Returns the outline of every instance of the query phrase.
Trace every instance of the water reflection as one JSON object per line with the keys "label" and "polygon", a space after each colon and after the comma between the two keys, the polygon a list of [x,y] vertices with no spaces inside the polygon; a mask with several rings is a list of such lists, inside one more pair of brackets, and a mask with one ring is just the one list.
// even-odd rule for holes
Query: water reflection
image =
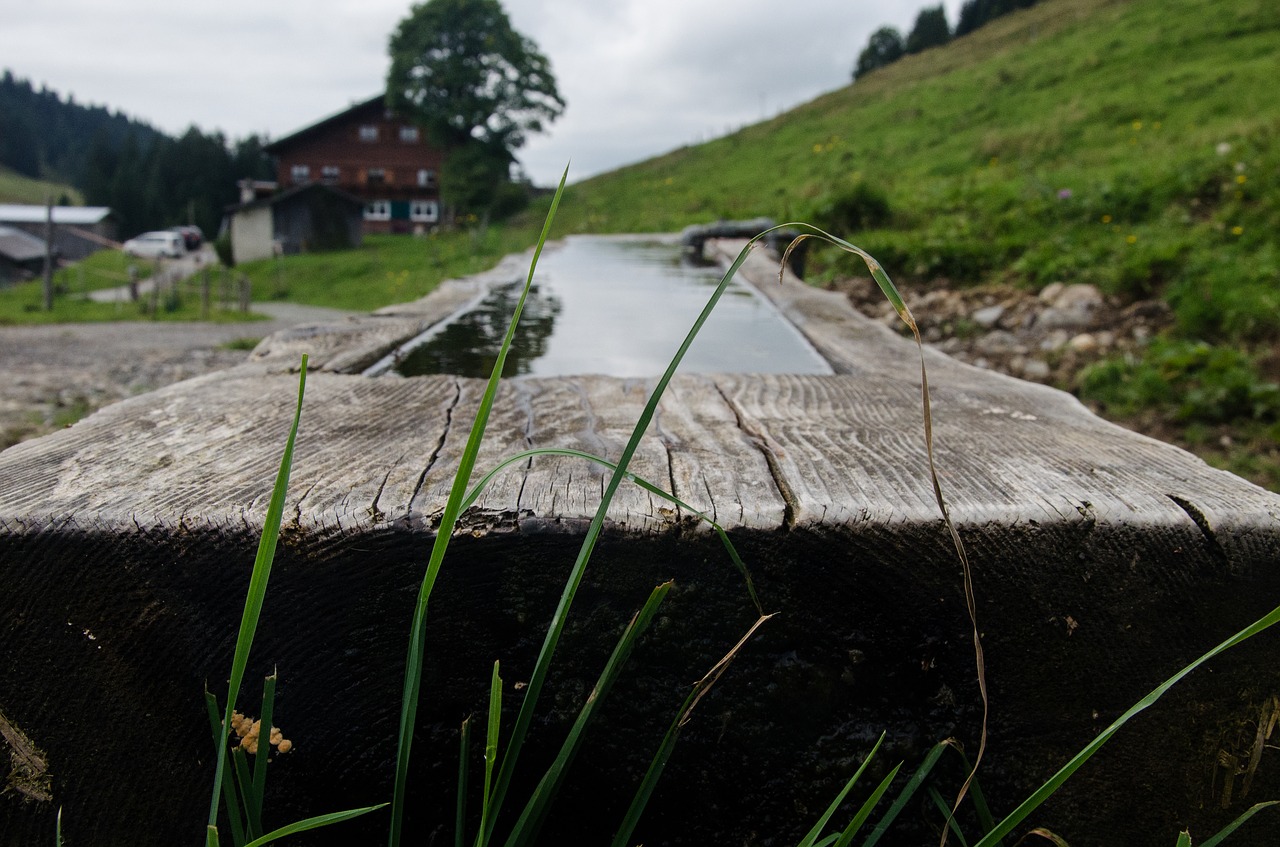
{"label": "water reflection", "polygon": [[[682,263],[678,245],[597,236],[575,236],[559,248],[544,253],[503,376],[595,374],[618,376],[657,376],[665,368],[720,279],[720,271]],[[831,373],[829,365],[769,302],[749,286],[732,283],[681,364],[684,372],[721,373]],[[519,293],[518,285],[493,290],[477,308],[424,336],[420,345],[403,357],[396,369],[403,374],[449,373],[484,378],[491,370]]]}
{"label": "water reflection", "polygon": [[[523,287],[521,283],[494,288],[477,307],[444,326],[401,359],[397,371],[406,375],[445,373],[486,378],[491,373]],[[531,289],[515,331],[512,346],[504,363],[503,377],[530,374],[533,361],[544,355],[561,307],[560,300],[535,284]]]}

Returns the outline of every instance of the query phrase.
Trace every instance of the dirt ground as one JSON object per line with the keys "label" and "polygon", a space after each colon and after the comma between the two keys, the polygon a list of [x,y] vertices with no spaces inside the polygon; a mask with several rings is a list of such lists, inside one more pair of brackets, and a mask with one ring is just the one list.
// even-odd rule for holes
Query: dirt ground
{"label": "dirt ground", "polygon": [[108,404],[182,380],[242,363],[258,339],[296,323],[341,319],[345,312],[286,304],[265,304],[257,309],[271,314],[271,320],[231,324],[140,322],[0,327],[0,366],[7,375],[0,383],[0,449],[59,429]]}

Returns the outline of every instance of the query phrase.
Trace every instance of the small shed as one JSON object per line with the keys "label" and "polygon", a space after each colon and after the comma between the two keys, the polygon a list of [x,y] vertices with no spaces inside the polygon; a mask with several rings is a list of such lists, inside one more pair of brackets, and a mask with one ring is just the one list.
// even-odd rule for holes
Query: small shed
{"label": "small shed", "polygon": [[[54,206],[52,210],[55,250],[62,259],[73,261],[82,259],[105,247],[115,246],[118,238],[118,223],[115,213],[107,207]],[[0,204],[0,225],[19,229],[38,238],[44,238],[48,211],[46,206],[35,204]]]}
{"label": "small shed", "polygon": [[0,225],[0,284],[8,284],[32,278],[41,272],[47,251],[46,244],[44,240],[15,227]]}
{"label": "small shed", "polygon": [[362,242],[363,201],[338,189],[318,183],[311,183],[286,190],[272,196],[231,207],[228,211],[233,260],[237,263],[270,257],[278,252],[287,254],[358,247]]}

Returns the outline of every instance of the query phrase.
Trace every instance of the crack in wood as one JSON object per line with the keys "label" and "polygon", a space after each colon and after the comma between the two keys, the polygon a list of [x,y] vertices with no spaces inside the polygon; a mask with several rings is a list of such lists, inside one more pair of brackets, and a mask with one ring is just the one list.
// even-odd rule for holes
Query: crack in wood
{"label": "crack in wood", "polygon": [[412,493],[406,506],[406,516],[412,513],[414,504],[425,483],[426,478],[437,462],[452,428],[454,412],[460,403],[462,394],[462,386],[460,381],[456,378],[451,381],[454,385],[455,395],[445,411],[445,424],[436,445],[429,457],[426,465],[416,482]]}
{"label": "crack in wood", "polygon": [[386,516],[379,507],[380,499],[391,474],[400,464],[405,458],[406,454],[402,453],[390,464],[379,485],[372,502],[368,510],[371,520],[375,523],[381,522]]}
{"label": "crack in wood", "polygon": [[790,530],[795,528],[800,510],[800,505],[791,487],[785,478],[776,452],[772,447],[766,434],[760,432],[746,423],[746,419],[738,405],[731,399],[718,382],[713,382],[715,388],[734,415],[738,427],[759,450],[765,461],[772,479],[783,502],[783,528]]}
{"label": "crack in wood", "polygon": [[1184,512],[1198,528],[1205,540],[1208,551],[1216,563],[1224,566],[1228,564],[1228,558],[1218,540],[1210,522],[1204,513],[1192,502],[1179,496],[1171,494],[1165,495]]}

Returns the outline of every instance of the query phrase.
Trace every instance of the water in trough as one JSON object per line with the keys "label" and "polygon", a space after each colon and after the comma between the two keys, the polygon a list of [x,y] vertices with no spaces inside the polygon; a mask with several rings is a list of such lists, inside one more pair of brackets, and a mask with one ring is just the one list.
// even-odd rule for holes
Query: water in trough
{"label": "water in trough", "polygon": [[[576,236],[542,255],[503,376],[556,376],[590,373],[624,377],[657,376],[663,371],[720,280],[722,271],[683,262],[678,245],[656,241],[597,236]],[[681,371],[708,373],[832,373],[828,363],[766,298],[749,286],[734,279],[684,359]],[[479,304],[437,325],[398,351],[395,370],[404,375],[447,373],[481,378],[489,375],[523,283],[493,288]]]}

